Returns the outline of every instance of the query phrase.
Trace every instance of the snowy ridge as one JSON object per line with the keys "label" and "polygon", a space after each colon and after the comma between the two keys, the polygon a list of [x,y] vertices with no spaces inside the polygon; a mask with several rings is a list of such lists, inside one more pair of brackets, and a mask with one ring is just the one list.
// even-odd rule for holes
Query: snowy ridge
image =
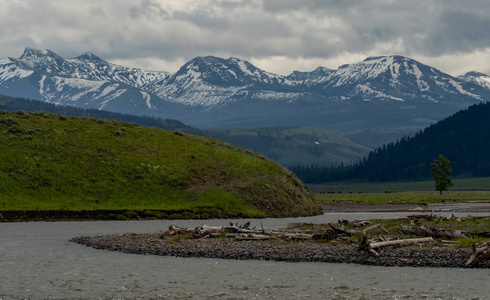
{"label": "snowy ridge", "polygon": [[[115,99],[117,103],[130,89],[140,89],[138,93],[133,93],[125,98],[132,103],[124,106],[143,107],[150,109],[157,109],[151,101],[163,101],[148,91],[144,91],[145,87],[154,82],[163,80],[169,77],[169,72],[147,71],[135,68],[129,68],[109,63],[90,53],[86,53],[78,57],[66,59],[49,50],[38,50],[27,47],[19,59],[11,58],[0,59],[0,89],[9,92],[17,85],[36,85],[31,88],[37,91],[37,95],[29,96],[58,104],[64,104],[101,109],[106,108]],[[11,96],[17,96],[14,92]]]}
{"label": "snowy ridge", "polygon": [[26,70],[22,68],[20,68],[11,62],[11,59],[7,58],[2,58],[4,59],[0,59],[0,84],[2,84],[7,83],[11,81],[20,79],[25,78],[33,74],[33,70]]}
{"label": "snowy ridge", "polygon": [[469,72],[464,75],[458,76],[458,79],[462,80],[466,82],[473,83],[490,90],[490,77],[486,74],[478,72],[472,71],[473,72]]}
{"label": "snowy ridge", "polygon": [[[346,85],[350,83],[357,82],[362,80],[366,80],[378,77],[379,75],[384,73],[388,71],[392,72],[393,70],[390,66],[393,66],[393,57],[371,57],[359,63],[347,65],[343,65],[329,76],[327,80],[330,81],[329,85],[336,87]],[[398,73],[394,73],[394,77],[398,76]],[[397,65],[397,69],[399,68]]]}
{"label": "snowy ridge", "polygon": [[347,94],[351,96],[356,96],[368,100],[378,99],[385,101],[389,99],[396,101],[413,101],[419,99],[425,101],[437,102],[445,98],[447,94],[455,95],[460,94],[466,99],[471,98],[467,101],[483,101],[484,99],[479,95],[474,93],[472,88],[468,88],[462,84],[460,80],[409,58],[398,56],[385,56],[381,57],[370,57],[361,62],[342,66],[337,70],[329,74],[325,81],[324,90],[351,90]]}

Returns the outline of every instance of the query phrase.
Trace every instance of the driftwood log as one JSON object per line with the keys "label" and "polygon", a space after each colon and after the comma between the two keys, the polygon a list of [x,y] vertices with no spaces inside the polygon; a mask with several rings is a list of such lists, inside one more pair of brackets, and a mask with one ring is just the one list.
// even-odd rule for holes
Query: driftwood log
{"label": "driftwood log", "polygon": [[465,238],[469,235],[472,234],[461,230],[448,230],[421,226],[419,227],[409,226],[405,226],[401,225],[400,232],[404,234],[411,234],[441,238]]}
{"label": "driftwood log", "polygon": [[437,238],[457,238],[480,237],[490,237],[490,231],[477,232],[473,232],[460,230],[451,230],[436,228],[420,226],[421,227],[407,226],[403,226],[403,224],[400,228],[400,232],[404,234],[412,234],[425,236],[429,236]]}
{"label": "driftwood log", "polygon": [[471,256],[464,266],[468,267],[471,266],[475,266],[484,262],[489,259],[490,259],[490,241],[488,241],[484,243],[484,244],[477,248],[475,244],[473,244],[473,252]]}
{"label": "driftwood log", "polygon": [[380,256],[374,249],[378,249],[387,247],[396,246],[400,247],[401,246],[407,246],[416,244],[420,243],[424,243],[433,242],[432,237],[407,239],[396,240],[377,242],[368,242],[366,236],[364,236],[362,241],[359,247],[359,249],[367,252],[376,256]]}
{"label": "driftwood log", "polygon": [[[228,226],[213,226],[201,225],[193,229],[189,228],[182,228],[172,224],[167,231],[162,234],[168,236],[182,234],[194,238],[217,237],[222,236],[239,240],[264,240],[268,239],[287,240],[331,240],[338,237],[345,236],[350,236],[357,232],[346,231],[340,227],[342,226],[337,227],[330,223],[328,224],[329,226],[324,233],[318,234],[290,233],[271,231],[267,231],[263,229],[250,229],[249,226],[250,222],[249,222],[241,226],[232,223]],[[376,225],[372,228],[375,229]]]}
{"label": "driftwood log", "polygon": [[378,229],[382,230],[384,233],[389,234],[389,232],[380,224],[375,224],[377,225],[373,225],[366,228],[362,230],[362,233],[365,234],[366,232]]}
{"label": "driftwood log", "polygon": [[201,225],[193,229],[191,228],[182,228],[172,224],[167,231],[162,234],[166,236],[169,236],[181,234],[186,235],[192,238],[196,238],[217,237],[221,236],[231,238],[238,240],[263,240],[272,239],[295,240],[304,240],[313,239],[314,234],[292,233],[283,233],[272,231],[267,231],[263,229],[249,229],[250,222],[248,222],[241,226],[232,223],[228,226],[213,226]]}

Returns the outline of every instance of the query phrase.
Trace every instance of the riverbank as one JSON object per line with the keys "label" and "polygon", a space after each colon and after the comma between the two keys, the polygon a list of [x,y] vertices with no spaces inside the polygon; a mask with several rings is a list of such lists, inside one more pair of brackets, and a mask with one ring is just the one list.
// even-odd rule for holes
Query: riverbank
{"label": "riverbank", "polygon": [[[197,220],[235,218],[236,219],[249,218],[249,216],[238,213],[232,213],[212,207],[189,210],[83,210],[79,211],[71,210],[0,210],[0,222],[61,221],[82,221],[105,220],[159,220],[195,219]],[[442,212],[469,213],[490,213],[490,202],[466,202],[432,203],[425,204],[415,203],[358,203],[350,201],[343,201],[332,203],[323,203],[322,208],[324,213],[333,213],[390,212],[433,212],[437,213]]]}
{"label": "riverbank", "polygon": [[[313,241],[237,241],[225,238],[187,239],[180,237],[162,237],[160,233],[130,236],[110,235],[75,238],[71,241],[97,249],[135,254],[183,257],[195,257],[229,259],[298,262],[350,263],[379,266],[426,267],[438,267],[461,268],[472,254],[471,249],[461,248],[414,246],[389,249],[379,252],[379,256],[374,256],[358,250],[358,244],[336,244]],[[490,268],[490,260],[478,266],[478,268]]]}
{"label": "riverbank", "polygon": [[0,210],[0,222],[19,222],[42,221],[54,222],[55,221],[83,221],[106,220],[157,220],[166,219],[170,220],[185,219],[207,219],[230,218],[242,218],[248,216],[238,213],[231,213],[215,208],[203,208],[188,210],[98,210]]}

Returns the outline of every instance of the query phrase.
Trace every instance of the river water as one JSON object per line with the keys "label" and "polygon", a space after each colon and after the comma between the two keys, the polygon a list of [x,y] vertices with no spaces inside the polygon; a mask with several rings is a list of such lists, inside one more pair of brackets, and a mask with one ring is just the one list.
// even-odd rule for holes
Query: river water
{"label": "river water", "polygon": [[[490,270],[478,269],[374,267],[351,264],[305,263],[293,263],[262,261],[243,261],[195,258],[183,258],[128,254],[97,250],[70,242],[71,238],[84,235],[119,234],[130,231],[145,233],[164,232],[171,223],[186,227],[194,227],[204,223],[208,225],[225,225],[231,220],[207,220],[203,221],[108,221],[0,223],[0,299],[490,299]],[[272,219],[252,220],[252,226],[269,228],[285,226],[293,222],[311,222],[316,223],[335,222],[339,219],[351,220],[365,218],[391,216],[396,214],[349,214],[337,213],[314,217],[293,219]]]}

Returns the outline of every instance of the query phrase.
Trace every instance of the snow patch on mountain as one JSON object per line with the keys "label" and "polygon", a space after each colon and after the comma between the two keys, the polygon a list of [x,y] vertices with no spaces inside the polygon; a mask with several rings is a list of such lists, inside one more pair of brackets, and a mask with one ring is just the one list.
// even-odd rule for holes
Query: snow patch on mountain
{"label": "snow patch on mountain", "polygon": [[402,98],[392,96],[384,93],[380,91],[375,90],[372,88],[367,84],[360,84],[362,85],[357,85],[352,94],[355,95],[362,95],[364,101],[369,101],[373,99],[373,98],[377,98],[381,100],[387,100],[404,101]]}
{"label": "snow patch on mountain", "polygon": [[253,99],[258,99],[272,101],[284,101],[289,103],[300,98],[305,95],[302,93],[289,93],[281,92],[265,91],[262,91],[258,92],[254,92],[251,97]]}
{"label": "snow patch on mountain", "polygon": [[421,80],[421,78],[423,75],[423,74],[415,63],[413,64],[412,65],[412,74],[415,75],[416,79],[417,85],[420,91],[425,92],[423,91],[427,91],[431,88],[430,87],[425,81]]}
{"label": "snow patch on mountain", "polygon": [[[107,97],[104,98],[106,99],[102,101],[101,104],[98,109],[101,110],[102,110],[106,107],[109,102],[119,97],[128,90],[124,89],[115,89],[113,93]],[[94,98],[94,100],[98,99],[99,98]]]}
{"label": "snow patch on mountain", "polygon": [[156,108],[151,105],[151,96],[147,93],[143,91],[140,91],[146,104],[148,108],[152,109]]}
{"label": "snow patch on mountain", "polygon": [[476,95],[465,90],[461,85],[461,84],[453,80],[448,80],[449,84],[450,84],[457,89],[458,92],[464,95],[467,95],[474,98],[479,100],[483,100],[480,95]]}

